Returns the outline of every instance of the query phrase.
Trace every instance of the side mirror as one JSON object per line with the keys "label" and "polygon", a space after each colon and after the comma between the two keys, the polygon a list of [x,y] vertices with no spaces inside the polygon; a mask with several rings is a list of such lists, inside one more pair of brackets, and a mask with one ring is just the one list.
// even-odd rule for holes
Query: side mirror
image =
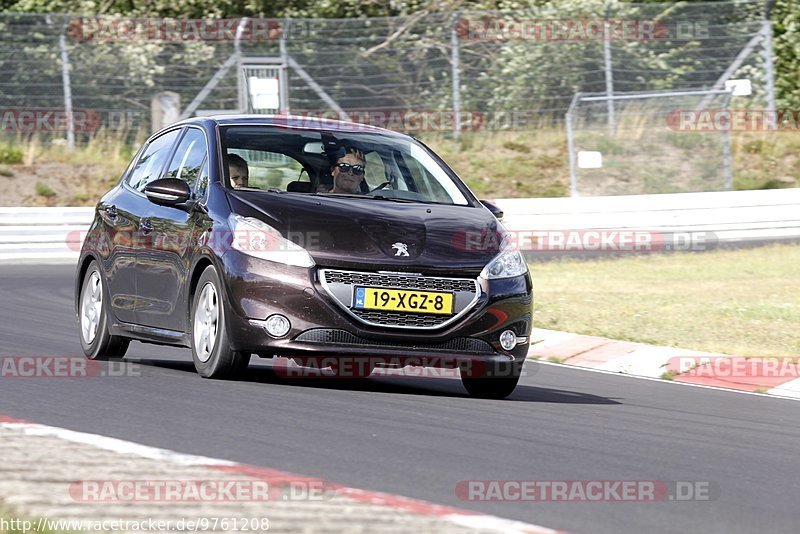
{"label": "side mirror", "polygon": [[485,200],[480,200],[481,204],[483,204],[497,219],[501,221],[505,213],[495,204],[489,201]]}
{"label": "side mirror", "polygon": [[159,205],[172,206],[185,203],[191,198],[191,192],[188,185],[185,181],[175,178],[163,178],[152,181],[145,186],[144,191],[147,198],[152,202]]}

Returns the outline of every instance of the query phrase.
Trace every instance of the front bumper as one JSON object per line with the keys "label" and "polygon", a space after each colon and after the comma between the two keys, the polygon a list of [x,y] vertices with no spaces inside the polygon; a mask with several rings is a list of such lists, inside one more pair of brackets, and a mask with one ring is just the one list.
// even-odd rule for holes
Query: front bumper
{"label": "front bumper", "polygon": [[[432,366],[458,364],[465,361],[501,362],[524,361],[528,350],[531,327],[532,285],[529,275],[490,281],[479,278],[480,294],[476,302],[456,321],[436,329],[389,328],[367,325],[343,310],[327,292],[319,280],[318,267],[307,269],[278,264],[231,251],[222,256],[222,276],[228,294],[225,300],[229,339],[234,350],[258,354],[262,356],[311,357],[385,357],[401,364]],[[284,315],[291,321],[291,328],[287,335],[277,339],[267,334],[262,325],[266,318],[275,313]],[[500,332],[512,329],[521,341],[510,351],[504,350],[499,343]]]}

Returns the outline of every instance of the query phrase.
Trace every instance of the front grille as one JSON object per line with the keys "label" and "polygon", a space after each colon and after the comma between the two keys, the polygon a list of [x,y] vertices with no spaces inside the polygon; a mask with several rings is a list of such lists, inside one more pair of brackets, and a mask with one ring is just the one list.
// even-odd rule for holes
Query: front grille
{"label": "front grille", "polygon": [[415,350],[446,351],[473,354],[490,354],[494,352],[492,346],[487,342],[481,339],[465,337],[452,339],[441,343],[402,343],[394,341],[369,339],[360,337],[344,330],[334,329],[313,329],[302,333],[295,339],[296,341],[334,345],[356,345],[360,346],[392,348],[403,350]]}
{"label": "front grille", "polygon": [[[321,269],[319,278],[327,292],[331,295],[338,305],[358,320],[368,325],[389,328],[414,328],[428,329],[441,327],[454,321],[468,311],[478,300],[480,292],[476,279],[438,277],[395,273],[358,272],[326,269]],[[353,307],[353,289],[360,286],[369,287],[448,292],[454,294],[454,315],[431,314],[359,309]]]}
{"label": "front grille", "polygon": [[324,280],[328,283],[338,283],[359,286],[382,287],[450,292],[463,291],[475,291],[475,281],[471,279],[458,279],[379,273],[366,273],[342,271],[324,270]]}
{"label": "front grille", "polygon": [[386,326],[397,325],[422,328],[435,326],[440,324],[450,316],[409,313],[375,310],[352,309],[351,311],[360,318],[365,321],[373,324]]}

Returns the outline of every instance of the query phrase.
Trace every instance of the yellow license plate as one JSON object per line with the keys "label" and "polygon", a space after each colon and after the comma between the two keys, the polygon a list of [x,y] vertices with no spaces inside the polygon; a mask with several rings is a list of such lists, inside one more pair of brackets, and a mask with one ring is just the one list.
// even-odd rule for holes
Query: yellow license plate
{"label": "yellow license plate", "polygon": [[354,297],[354,307],[360,309],[367,309],[419,313],[427,313],[449,315],[453,313],[454,305],[454,297],[453,293],[375,288],[365,287],[356,287]]}

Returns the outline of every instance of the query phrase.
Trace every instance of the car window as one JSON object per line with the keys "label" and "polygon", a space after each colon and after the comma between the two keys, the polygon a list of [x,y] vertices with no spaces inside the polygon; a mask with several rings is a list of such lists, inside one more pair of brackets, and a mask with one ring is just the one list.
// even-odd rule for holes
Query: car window
{"label": "car window", "polygon": [[414,189],[425,196],[438,202],[447,202],[449,198],[448,194],[440,184],[420,162],[414,158],[403,156],[403,160],[409,172],[411,178],[414,184]]}
{"label": "car window", "polygon": [[173,130],[153,140],[138,161],[130,175],[127,183],[133,188],[143,192],[146,185],[150,182],[159,178],[162,169],[173,145],[181,130]]}
{"label": "car window", "polygon": [[282,153],[259,150],[229,150],[228,154],[235,154],[243,158],[247,163],[249,175],[248,187],[263,190],[271,188],[286,190],[290,182],[297,181],[309,181],[306,173],[301,172],[304,170],[302,164],[295,159]]}
{"label": "car window", "polygon": [[165,177],[181,179],[187,182],[192,189],[196,181],[207,155],[205,136],[201,130],[194,128],[189,128],[177,148],[166,173]]}
{"label": "car window", "polygon": [[387,180],[384,163],[380,156],[377,152],[370,152],[365,155],[366,170],[365,168],[365,180],[369,186],[370,190],[375,188],[386,182]]}
{"label": "car window", "polygon": [[[433,157],[424,146],[409,138],[375,132],[290,129],[255,124],[226,126],[221,128],[220,137],[229,162],[225,172],[226,187],[236,187],[249,190],[276,190],[298,193],[329,195],[370,196],[374,199],[464,205],[471,205],[457,178],[443,163]],[[364,173],[353,169],[353,155],[364,159]],[[335,194],[333,187],[334,175],[338,176],[344,175]],[[348,164],[336,170],[331,169],[337,163]],[[235,176],[236,184],[230,185],[231,176]],[[230,167],[238,172],[230,175]],[[343,157],[349,160],[339,162]]]}

